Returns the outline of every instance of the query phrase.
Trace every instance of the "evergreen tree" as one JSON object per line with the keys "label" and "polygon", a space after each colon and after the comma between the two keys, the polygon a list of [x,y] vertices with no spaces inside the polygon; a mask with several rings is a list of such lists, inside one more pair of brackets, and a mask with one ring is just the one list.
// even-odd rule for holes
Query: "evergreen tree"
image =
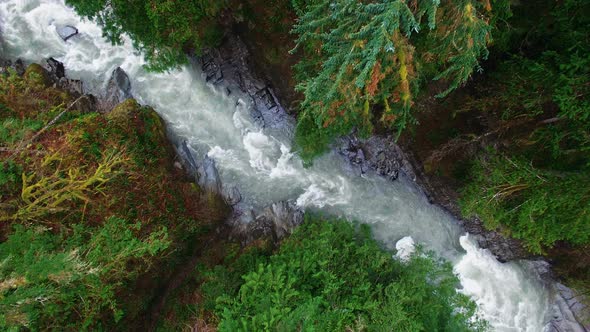
{"label": "evergreen tree", "polygon": [[[305,58],[315,57],[320,60],[305,60],[298,66],[300,83],[297,88],[304,94],[298,130],[298,141],[305,159],[318,152],[318,141],[324,146],[334,137],[347,134],[356,127],[362,135],[373,131],[374,113],[380,113],[379,119],[384,126],[402,131],[412,120],[410,110],[421,77],[448,80],[447,88],[438,95],[444,96],[467,80],[475,69],[479,69],[478,60],[487,56],[487,46],[491,39],[489,19],[493,16],[490,1],[461,0],[457,1],[417,0],[408,1],[396,0],[361,1],[351,0],[330,1],[322,0],[307,3],[307,8],[292,31],[298,35],[297,44],[311,54]],[[297,2],[298,7],[300,12],[301,4]]]}

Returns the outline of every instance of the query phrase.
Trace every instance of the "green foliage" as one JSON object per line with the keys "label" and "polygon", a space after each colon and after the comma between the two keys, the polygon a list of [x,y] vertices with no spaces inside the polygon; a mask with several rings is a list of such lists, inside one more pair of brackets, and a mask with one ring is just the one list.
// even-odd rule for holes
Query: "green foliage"
{"label": "green foliage", "polygon": [[120,43],[124,34],[129,34],[136,48],[143,52],[148,63],[148,67],[159,72],[187,62],[184,51],[189,50],[199,52],[204,47],[213,45],[220,39],[220,32],[216,22],[216,16],[227,4],[226,0],[209,1],[203,0],[184,2],[169,0],[152,0],[148,1],[140,0],[68,0],[67,3],[75,8],[80,15],[93,19],[103,26],[103,34],[114,43]]}
{"label": "green foliage", "polygon": [[[101,320],[105,309],[110,310],[114,321],[119,320],[123,314],[118,304],[117,292],[126,280],[131,280],[144,268],[148,258],[159,254],[169,246],[166,229],[157,230],[143,238],[138,236],[141,225],[137,223],[131,224],[122,219],[111,217],[106,220],[103,226],[96,228],[79,225],[73,229],[73,234],[54,235],[49,229],[39,227],[29,228],[18,226],[8,240],[0,245],[0,255],[3,259],[0,265],[0,325],[4,330],[24,326],[36,330],[43,326],[50,326],[54,329],[61,330],[73,328],[87,330],[101,326]],[[133,268],[129,269],[129,263],[133,263]]]}
{"label": "green foliage", "polygon": [[[8,193],[13,192],[21,188],[22,183],[21,182],[22,167],[18,164],[14,162],[9,160],[10,161],[0,161],[0,200],[5,201],[5,196]],[[2,215],[0,212],[0,216]]]}
{"label": "green foliage", "polygon": [[[22,188],[20,196],[20,203],[18,209],[14,215],[6,218],[0,215],[0,222],[8,219],[21,220],[40,220],[47,215],[65,211],[67,203],[76,200],[87,202],[91,200],[86,196],[92,193],[101,192],[105,185],[120,173],[115,169],[126,161],[121,153],[112,152],[104,156],[102,160],[93,171],[87,172],[80,168],[70,168],[66,174],[59,167],[49,176],[38,176],[34,173],[30,174],[22,173]],[[43,164],[49,164],[59,158],[58,154],[48,156],[43,160]]]}
{"label": "green foliage", "polygon": [[[311,146],[304,145],[311,141],[306,136],[316,137],[320,135],[329,139],[350,133],[354,129],[365,136],[373,132],[374,114],[380,114],[379,122],[400,132],[414,121],[410,112],[413,96],[417,91],[423,64],[434,63],[433,78],[448,80],[448,87],[438,96],[444,96],[467,80],[475,69],[479,68],[478,60],[486,57],[491,28],[487,22],[491,9],[490,3],[467,0],[457,1],[372,1],[362,2],[351,0],[333,1],[325,0],[308,3],[293,30],[298,36],[297,45],[304,48],[307,54],[298,66],[299,90],[303,92],[304,98],[301,107],[300,123],[297,134],[305,159],[309,159],[325,148],[325,140]],[[298,12],[302,12],[303,3],[297,1],[292,3]]]}
{"label": "green foliage", "polygon": [[466,107],[501,117],[498,126],[515,129],[505,130],[507,143],[501,154],[492,153],[489,157],[482,157],[473,169],[472,180],[463,190],[462,206],[467,214],[478,214],[489,228],[500,228],[515,237],[522,239],[533,252],[540,253],[562,240],[574,245],[582,245],[590,242],[590,146],[590,2],[577,0],[570,0],[558,3],[549,1],[538,4],[547,14],[531,23],[527,46],[533,50],[523,49],[522,40],[517,38],[519,53],[501,62],[483,87],[478,89],[481,96]]}
{"label": "green foliage", "polygon": [[29,119],[7,118],[3,120],[0,129],[0,142],[5,143],[11,144],[19,141],[24,139],[28,134],[35,132],[41,129],[43,125],[41,121]]}
{"label": "green foliage", "polygon": [[[228,269],[217,267],[202,288],[217,296],[217,310],[221,318],[219,331],[335,331],[353,330],[416,331],[465,331],[485,329],[485,324],[475,317],[475,304],[456,292],[457,280],[452,273],[450,265],[435,259],[429,255],[416,254],[407,264],[391,258],[391,252],[383,251],[372,238],[368,226],[363,226],[358,229],[350,223],[339,221],[330,222],[309,219],[290,237],[283,242],[278,252],[269,258],[254,258],[250,256],[240,262],[241,267],[228,275]],[[241,283],[234,277],[245,270]],[[211,284],[228,286],[211,288]]]}
{"label": "green foliage", "polygon": [[481,159],[473,171],[473,179],[463,191],[462,206],[467,215],[478,214],[489,229],[505,228],[511,236],[524,240],[530,250],[536,253],[542,253],[544,248],[552,246],[555,242],[564,240],[574,244],[582,244],[590,242],[590,178],[587,173],[577,172],[566,173],[536,169],[524,158],[510,158],[496,155],[488,160]]}
{"label": "green foliage", "polygon": [[[212,224],[225,218],[225,207],[218,197],[202,197],[195,185],[172,167],[172,153],[167,141],[163,122],[153,110],[129,99],[108,115],[96,113],[81,113],[72,109],[51,126],[44,127],[73,100],[68,93],[55,87],[40,84],[37,73],[32,68],[25,78],[13,72],[8,75],[0,75],[0,155],[8,157],[0,162],[0,216],[3,241],[0,246],[0,330],[50,330],[69,331],[126,329],[143,314],[175,266],[184,262],[194,243],[211,230]],[[34,141],[30,140],[41,128],[46,128]]]}

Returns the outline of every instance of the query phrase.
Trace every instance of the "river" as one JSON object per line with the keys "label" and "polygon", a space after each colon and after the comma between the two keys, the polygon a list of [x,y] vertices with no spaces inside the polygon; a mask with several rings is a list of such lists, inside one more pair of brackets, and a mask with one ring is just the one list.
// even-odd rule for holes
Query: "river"
{"label": "river", "polygon": [[[142,56],[135,51],[127,39],[123,45],[113,46],[103,38],[100,27],[90,21],[83,19],[59,0],[0,0],[0,27],[2,42],[0,52],[6,58],[21,58],[27,62],[43,62],[46,57],[54,57],[64,63],[68,77],[83,80],[86,90],[99,95],[104,90],[113,69],[120,66],[129,74],[133,88],[132,93],[140,103],[151,105],[164,119],[175,136],[186,140],[191,150],[198,156],[206,155],[215,160],[222,182],[237,186],[247,204],[258,207],[280,200],[292,200],[304,209],[317,210],[372,225],[376,238],[392,250],[399,239],[407,236],[451,261],[462,285],[461,291],[476,300],[481,315],[490,322],[494,331],[542,331],[548,320],[549,294],[526,261],[499,263],[488,251],[480,249],[459,227],[449,214],[429,203],[414,183],[403,176],[393,182],[371,173],[359,176],[344,158],[333,152],[321,157],[310,168],[305,168],[296,154],[291,153],[292,124],[288,123],[281,129],[262,129],[251,119],[248,107],[254,107],[237,94],[227,96],[224,90],[205,83],[199,68],[190,65],[168,73],[151,73],[144,70]],[[81,33],[65,42],[56,33],[56,27],[67,24],[77,27]]]}

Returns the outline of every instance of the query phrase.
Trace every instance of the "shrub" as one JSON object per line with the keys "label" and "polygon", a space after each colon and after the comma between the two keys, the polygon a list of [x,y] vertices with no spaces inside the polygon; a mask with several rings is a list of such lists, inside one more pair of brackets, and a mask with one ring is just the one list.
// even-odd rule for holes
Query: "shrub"
{"label": "shrub", "polygon": [[466,215],[479,215],[489,229],[504,229],[509,235],[523,240],[532,252],[541,253],[544,247],[550,247],[558,241],[564,240],[574,244],[582,244],[590,242],[590,179],[586,172],[560,172],[543,170],[533,167],[530,162],[521,157],[508,157],[500,155],[494,155],[487,159],[481,159],[473,169],[472,180],[463,190],[461,204]]}
{"label": "shrub", "polygon": [[[392,253],[381,249],[371,236],[368,226],[357,227],[344,221],[324,221],[308,217],[303,225],[289,238],[282,243],[278,252],[267,259],[248,260],[249,264],[240,286],[226,287],[225,294],[217,297],[217,311],[221,319],[219,326],[219,331],[313,331],[376,330],[407,331],[464,331],[485,329],[486,324],[475,316],[475,304],[455,290],[459,280],[452,274],[450,265],[434,258],[429,254],[417,254],[406,264],[392,258]],[[219,267],[204,287],[222,280],[236,280],[227,276],[229,270]]]}
{"label": "shrub", "polygon": [[[103,226],[96,228],[78,225],[74,229],[73,234],[56,236],[49,229],[41,227],[29,228],[17,225],[8,240],[0,245],[0,255],[3,259],[0,265],[0,326],[4,329],[15,329],[22,325],[35,330],[44,326],[56,329],[87,329],[101,326],[101,320],[105,309],[110,310],[114,320],[119,320],[124,313],[119,308],[116,293],[127,280],[132,280],[144,267],[148,257],[157,255],[169,246],[166,229],[157,230],[144,237],[137,236],[142,225],[138,223],[130,223],[122,219],[111,217],[106,220]],[[133,268],[129,268],[129,263],[133,263]]]}

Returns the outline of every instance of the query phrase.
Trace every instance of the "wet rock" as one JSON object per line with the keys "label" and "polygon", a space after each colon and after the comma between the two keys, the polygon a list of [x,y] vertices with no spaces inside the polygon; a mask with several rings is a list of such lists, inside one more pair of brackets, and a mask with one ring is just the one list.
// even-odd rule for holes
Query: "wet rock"
{"label": "wet rock", "polygon": [[255,97],[256,95],[256,100],[259,100],[263,105],[265,107],[270,110],[274,109],[278,107],[278,104],[269,88],[267,87],[266,87],[256,92]]}
{"label": "wet rock", "polygon": [[122,102],[127,99],[133,98],[131,91],[131,83],[129,78],[125,71],[122,68],[118,67],[112,71],[112,73],[108,83],[105,95],[101,103],[100,107],[103,112],[108,112],[114,108],[118,104]]}
{"label": "wet rock", "polygon": [[211,192],[221,194],[222,190],[221,181],[219,177],[218,171],[216,167],[215,161],[208,156],[205,156],[202,165],[198,168],[199,172],[199,185],[204,189]]}
{"label": "wet rock", "polygon": [[463,229],[473,235],[480,247],[487,249],[501,262],[506,262],[518,259],[531,257],[530,253],[525,249],[520,241],[512,238],[506,237],[499,233],[485,228],[482,221],[475,217],[470,219],[458,219]]}
{"label": "wet rock", "polygon": [[56,85],[60,88],[65,90],[69,92],[75,96],[82,95],[84,92],[83,86],[83,82],[80,80],[69,79],[65,77],[61,77],[57,82]]}
{"label": "wet rock", "polygon": [[241,193],[240,193],[239,189],[235,186],[224,186],[222,194],[226,203],[231,206],[233,206],[239,203],[242,199]]}
{"label": "wet rock", "polygon": [[63,26],[58,26],[57,25],[56,30],[59,36],[65,41],[66,41],[74,36],[78,34],[78,30],[76,27],[69,25],[65,25]]}
{"label": "wet rock", "polygon": [[131,83],[129,78],[126,72],[122,68],[118,67],[113,71],[110,82],[112,87],[116,87],[120,98],[125,99],[132,98],[131,91]]}
{"label": "wet rock", "polygon": [[286,113],[277,98],[272,87],[262,78],[257,75],[251,62],[250,54],[246,46],[238,36],[230,35],[225,37],[225,41],[219,48],[207,50],[195,60],[200,67],[207,82],[225,88],[229,95],[244,96],[249,107],[250,112],[255,124],[259,127],[266,127],[291,130],[295,120]]}
{"label": "wet rock", "polygon": [[268,207],[264,209],[261,215],[256,218],[257,222],[269,224],[272,234],[275,241],[279,241],[287,235],[291,234],[295,228],[303,222],[303,211],[297,207],[293,202],[281,201],[272,204]]}
{"label": "wet rock", "polygon": [[346,156],[352,164],[360,167],[361,173],[365,173],[368,170],[372,170],[392,181],[396,180],[401,172],[402,172],[412,179],[415,177],[413,170],[405,160],[405,155],[401,149],[395,144],[393,139],[389,138],[372,137],[365,140],[360,140],[353,135],[349,135],[341,140],[339,151],[342,155]]}
{"label": "wet rock", "polygon": [[303,222],[303,211],[296,206],[293,202],[284,201],[280,201],[265,207],[256,217],[254,210],[250,207],[246,206],[241,203],[234,207],[234,213],[230,221],[233,231],[233,236],[239,239],[244,245],[258,239],[272,239],[276,245],[282,239],[293,232],[295,228]]}
{"label": "wet rock", "polygon": [[201,57],[201,67],[205,76],[206,82],[213,84],[219,84],[223,79],[223,73],[220,66],[215,60],[212,53],[207,53]]}
{"label": "wet rock", "polygon": [[52,57],[51,57],[46,60],[46,67],[52,77],[53,81],[57,81],[60,79],[65,77],[65,68],[62,62],[59,61]]}
{"label": "wet rock", "polygon": [[179,157],[182,164],[187,171],[189,175],[196,179],[199,177],[199,172],[198,165],[192,153],[185,140],[184,139],[181,143],[176,146],[176,151]]}
{"label": "wet rock", "polygon": [[[560,283],[555,283],[553,286],[554,300],[551,310],[552,318],[546,327],[546,331],[551,332],[587,332],[590,328],[590,308],[581,302],[581,296],[577,295],[573,290]],[[584,324],[580,322],[587,322]]]}
{"label": "wet rock", "polygon": [[67,91],[75,97],[80,96],[84,94],[84,89],[82,80],[71,79],[66,77],[64,64],[52,57],[51,57],[46,60],[45,68],[46,68],[48,72],[50,80],[54,85],[56,87]]}
{"label": "wet rock", "polygon": [[254,223],[256,218],[255,214],[252,208],[245,204],[240,203],[234,207],[234,213],[232,218],[234,226],[239,227],[242,225],[249,225]]}

